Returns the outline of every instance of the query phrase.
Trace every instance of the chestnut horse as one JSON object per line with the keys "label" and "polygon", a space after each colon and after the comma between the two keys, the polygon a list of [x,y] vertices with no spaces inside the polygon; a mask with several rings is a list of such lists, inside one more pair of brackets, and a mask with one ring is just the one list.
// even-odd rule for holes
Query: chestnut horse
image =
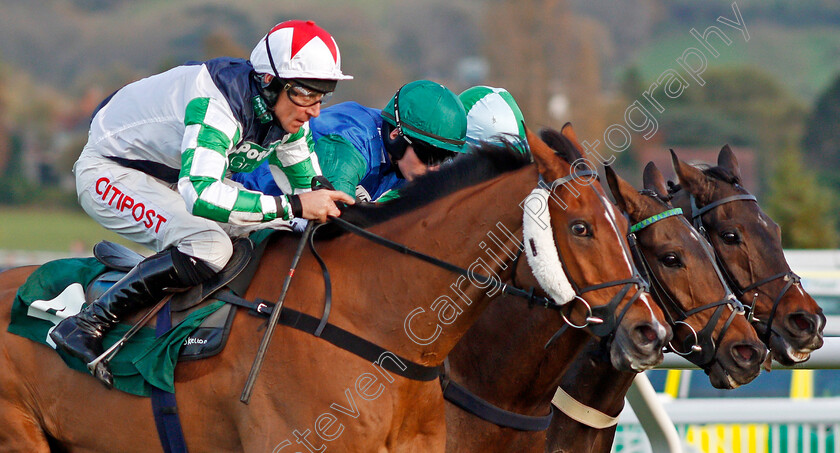
{"label": "chestnut horse", "polygon": [[[808,359],[810,352],[822,346],[822,330],[825,322],[821,310],[794,277],[783,255],[779,228],[760,208],[752,197],[740,184],[740,173],[734,153],[725,145],[718,155],[718,166],[700,170],[684,163],[672,152],[672,162],[681,184],[671,188],[674,204],[680,204],[687,218],[693,221],[691,197],[695,197],[695,213],[703,209],[698,204],[712,207],[702,214],[704,228],[709,235],[718,260],[733,289],[740,288],[741,300],[754,305],[752,310],[760,320],[753,322],[756,329],[765,336],[765,343],[774,349],[773,358],[787,365]],[[603,413],[617,415],[624,406],[624,396],[636,375],[617,371],[606,362],[583,354],[564,377],[561,387],[584,404]],[[549,429],[547,452],[610,452],[616,428],[597,429],[580,423],[557,411]],[[755,298],[755,291],[745,294],[744,288],[750,286],[763,287],[759,298]],[[601,387],[608,382],[611,391],[594,394],[587,389]],[[772,329],[773,312],[784,325],[780,328]],[[768,323],[773,331],[771,342],[766,340]],[[577,376],[589,376],[582,387]],[[735,280],[736,275],[744,280]]]}
{"label": "chestnut horse", "polygon": [[[670,304],[665,304],[674,320],[690,329],[681,328],[674,344],[690,346],[696,342],[703,345],[703,354],[695,353],[711,371],[713,377],[725,386],[732,380],[744,384],[758,375],[766,350],[744,316],[734,307],[741,305],[732,297],[715,266],[712,254],[705,242],[683,218],[677,215],[662,220],[640,231],[639,245],[648,257],[647,271],[654,273]],[[526,415],[544,415],[547,411],[563,372],[590,338],[577,331],[566,331],[548,351],[542,347],[556,328],[558,322],[546,313],[530,311],[513,303],[491,305],[450,354],[452,379],[500,408]],[[520,431],[495,425],[480,419],[452,405],[447,405],[448,451],[544,451],[546,433]],[[622,209],[631,213],[630,220],[639,221],[671,209],[665,202],[640,194],[621,180],[624,197],[617,198]],[[541,137],[555,149],[564,149],[567,142],[574,159],[580,157],[572,127],[568,124],[562,129],[563,137],[545,134]],[[603,383],[603,388],[589,386],[589,375],[578,375],[580,383],[594,396],[612,393],[612,383]],[[520,346],[515,353],[507,351],[502,342],[512,336]],[[707,342],[698,341],[692,332],[702,332],[709,329]],[[619,179],[608,169],[608,177],[615,188]],[[603,346],[599,340],[598,353],[603,356]],[[626,222],[621,230],[627,232]]]}
{"label": "chestnut horse", "polygon": [[[206,360],[180,363],[175,370],[176,391],[186,444],[192,452],[248,451],[295,451],[299,449],[378,452],[443,451],[445,444],[444,402],[438,382],[407,379],[381,367],[386,360],[403,368],[407,362],[437,368],[497,292],[512,266],[523,223],[521,203],[541,180],[554,181],[570,174],[570,165],[528,132],[535,165],[527,165],[514,148],[480,150],[428,175],[387,206],[347,208],[346,218],[366,216],[376,223],[369,231],[471,271],[469,280],[405,254],[397,254],[355,235],[345,235],[319,242],[318,249],[332,276],[332,306],[330,323],[391,351],[372,363],[312,335],[280,326],[247,406],[238,399],[260,341],[263,320],[238,311],[225,350]],[[68,370],[54,350],[2,330],[0,336],[0,451],[46,452],[50,450],[144,452],[158,449],[149,399],[105,389],[90,376]],[[568,190],[556,190],[555,195],[568,209],[549,203],[553,238],[565,263],[581,281],[604,281],[629,272],[627,257],[613,261],[623,247],[604,204],[578,201]],[[643,368],[662,359],[660,347],[668,332],[659,323],[659,309],[635,305],[627,310],[612,344],[616,360]],[[324,309],[324,278],[314,255],[305,252],[300,260],[284,306],[318,317]],[[270,242],[245,298],[277,300],[297,241]],[[0,273],[0,325],[7,325],[14,294],[36,267],[24,267]],[[587,315],[581,304],[573,304],[571,317]],[[518,347],[513,337],[504,347],[515,351]],[[574,219],[587,218],[585,232]],[[477,280],[476,274],[490,275],[494,280]]]}

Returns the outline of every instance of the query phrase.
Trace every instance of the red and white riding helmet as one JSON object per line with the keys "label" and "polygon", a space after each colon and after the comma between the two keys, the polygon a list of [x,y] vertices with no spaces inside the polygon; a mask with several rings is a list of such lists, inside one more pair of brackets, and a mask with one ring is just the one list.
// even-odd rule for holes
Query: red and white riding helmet
{"label": "red and white riding helmet", "polygon": [[343,80],[352,79],[353,76],[342,74],[340,53],[337,44],[331,35],[312,21],[292,20],[277,24],[260,40],[251,53],[250,60],[256,72],[270,74],[282,79],[310,79]]}

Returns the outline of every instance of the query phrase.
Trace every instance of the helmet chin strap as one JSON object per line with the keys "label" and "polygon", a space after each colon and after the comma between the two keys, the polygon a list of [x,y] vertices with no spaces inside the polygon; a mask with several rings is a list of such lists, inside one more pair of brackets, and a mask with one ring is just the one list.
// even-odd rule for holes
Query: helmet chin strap
{"label": "helmet chin strap", "polygon": [[404,175],[401,172],[397,162],[405,156],[408,144],[400,135],[393,139],[391,137],[392,132],[394,129],[392,125],[385,121],[383,121],[381,132],[381,136],[385,150],[389,157],[391,162],[391,166],[389,171],[395,171],[397,175],[401,179],[405,179]]}
{"label": "helmet chin strap", "polygon": [[562,305],[569,302],[575,298],[576,293],[569,280],[560,261],[551,226],[548,205],[549,194],[546,189],[539,187],[533,190],[526,200],[535,197],[541,201],[544,208],[540,210],[535,219],[530,211],[526,211],[523,215],[523,235],[525,242],[527,260],[535,277],[542,288],[555,302]]}

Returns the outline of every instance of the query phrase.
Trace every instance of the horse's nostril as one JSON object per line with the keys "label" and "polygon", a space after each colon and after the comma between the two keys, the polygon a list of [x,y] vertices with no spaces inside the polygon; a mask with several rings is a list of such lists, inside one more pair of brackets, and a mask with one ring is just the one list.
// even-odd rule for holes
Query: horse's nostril
{"label": "horse's nostril", "polygon": [[656,330],[647,325],[638,327],[639,333],[640,331],[641,336],[649,342],[653,342],[659,339]]}
{"label": "horse's nostril", "polygon": [[793,323],[799,330],[804,331],[809,331],[813,330],[813,323],[809,320],[807,316],[799,314],[800,315],[791,315],[791,319]]}
{"label": "horse's nostril", "polygon": [[738,345],[734,347],[734,349],[736,354],[742,359],[747,362],[750,362],[757,355],[757,351],[753,347],[746,345]]}

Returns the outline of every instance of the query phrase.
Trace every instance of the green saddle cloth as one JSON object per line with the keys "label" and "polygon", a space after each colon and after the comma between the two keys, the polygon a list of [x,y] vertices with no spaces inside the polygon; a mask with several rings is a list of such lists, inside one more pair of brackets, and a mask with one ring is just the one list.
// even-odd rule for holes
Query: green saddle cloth
{"label": "green saddle cloth", "polygon": [[[48,262],[37,269],[18,290],[11,311],[11,321],[7,331],[55,349],[54,345],[47,335],[62,320],[79,312],[84,302],[84,288],[95,278],[106,271],[106,267],[94,258],[73,258]],[[150,396],[152,386],[174,393],[174,371],[180,349],[186,337],[198,327],[205,318],[223,306],[225,302],[215,301],[189,315],[160,338],[155,338],[154,329],[145,327],[129,340],[110,362],[110,367],[114,376],[114,387],[122,391],[139,396]],[[132,327],[121,323],[104,337],[103,345],[106,349],[120,339]],[[57,351],[68,366],[75,370],[87,373],[86,363],[61,351]]]}

